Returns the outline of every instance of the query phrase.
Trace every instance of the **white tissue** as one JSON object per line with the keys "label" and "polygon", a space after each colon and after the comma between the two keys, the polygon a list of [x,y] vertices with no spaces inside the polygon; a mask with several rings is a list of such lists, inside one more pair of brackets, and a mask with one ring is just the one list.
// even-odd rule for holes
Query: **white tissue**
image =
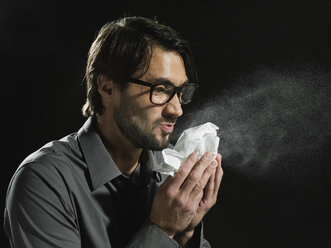
{"label": "white tissue", "polygon": [[219,139],[217,135],[217,131],[219,128],[214,124],[210,122],[205,123],[205,124],[190,128],[184,131],[179,138],[173,149],[167,148],[162,150],[163,160],[164,160],[155,170],[161,173],[165,174],[172,175],[178,170],[181,165],[191,153],[198,150],[200,152],[199,158],[206,152],[213,152],[216,156],[218,151]]}

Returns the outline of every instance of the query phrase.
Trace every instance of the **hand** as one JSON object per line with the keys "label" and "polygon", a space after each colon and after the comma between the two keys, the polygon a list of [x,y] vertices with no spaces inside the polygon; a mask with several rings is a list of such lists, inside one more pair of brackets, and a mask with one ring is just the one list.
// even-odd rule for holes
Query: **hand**
{"label": "hand", "polygon": [[220,187],[220,185],[223,175],[223,171],[221,165],[221,155],[217,154],[216,160],[218,164],[216,168],[210,178],[206,186],[203,191],[203,196],[199,204],[198,208],[194,217],[189,225],[186,229],[185,231],[190,231],[194,229],[201,221],[202,219],[209,210],[216,204],[218,192]]}
{"label": "hand", "polygon": [[216,160],[218,164],[216,169],[211,176],[206,186],[203,191],[204,191],[203,196],[199,204],[198,208],[194,217],[191,222],[186,229],[182,232],[176,234],[174,238],[177,242],[181,244],[182,247],[191,247],[188,241],[190,240],[194,233],[194,228],[200,223],[202,219],[209,210],[216,204],[217,198],[218,193],[223,175],[223,171],[221,165],[221,154],[217,154]]}
{"label": "hand", "polygon": [[[154,198],[150,215],[150,220],[160,228],[172,238],[176,233],[180,233],[192,226],[200,219],[196,225],[198,224],[203,216],[203,214],[209,210],[208,206],[211,205],[210,195],[211,189],[215,189],[215,174],[217,162],[213,160],[214,155],[207,151],[198,162],[197,154],[196,152],[191,154],[175,174],[172,178],[170,175],[160,187]],[[204,194],[203,192],[207,184],[208,182],[208,199],[200,203],[203,198]],[[210,179],[214,173],[213,181],[209,183]]]}

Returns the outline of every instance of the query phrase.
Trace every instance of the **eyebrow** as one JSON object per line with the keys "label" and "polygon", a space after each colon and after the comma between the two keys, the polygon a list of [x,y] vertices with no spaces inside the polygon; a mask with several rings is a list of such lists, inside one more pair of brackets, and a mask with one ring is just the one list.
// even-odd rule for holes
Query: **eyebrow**
{"label": "eyebrow", "polygon": [[190,82],[187,80],[184,82],[179,86],[175,86],[175,84],[171,81],[165,78],[159,77],[161,78],[155,78],[151,79],[150,83],[155,84],[161,84],[170,85],[176,87],[181,87],[181,86],[186,84]]}

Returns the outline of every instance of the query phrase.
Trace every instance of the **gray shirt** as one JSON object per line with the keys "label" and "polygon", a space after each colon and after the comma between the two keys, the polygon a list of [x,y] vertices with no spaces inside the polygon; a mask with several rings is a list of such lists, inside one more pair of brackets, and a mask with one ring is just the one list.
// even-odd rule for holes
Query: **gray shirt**
{"label": "gray shirt", "polygon": [[[177,242],[169,237],[148,219],[153,198],[158,188],[166,178],[166,176],[154,171],[153,167],[161,161],[161,153],[156,151],[144,151],[139,164],[131,176],[121,173],[104,146],[98,134],[94,119],[90,117],[80,130],[57,141],[52,141],[33,153],[24,160],[15,173],[10,183],[7,194],[4,224],[4,228],[12,247],[57,247],[61,248],[68,247],[76,248],[81,247],[97,248],[124,247],[181,247]],[[210,246],[203,236],[202,223],[196,229],[193,239],[195,246],[206,248]]]}

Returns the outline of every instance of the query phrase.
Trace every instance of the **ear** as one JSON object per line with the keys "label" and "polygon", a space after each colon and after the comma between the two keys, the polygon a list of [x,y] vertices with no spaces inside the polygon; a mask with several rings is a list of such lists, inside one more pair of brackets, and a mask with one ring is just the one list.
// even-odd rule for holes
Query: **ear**
{"label": "ear", "polygon": [[101,98],[109,98],[113,96],[115,86],[113,81],[108,79],[105,75],[101,74],[100,74],[97,79],[98,89],[99,94],[103,97]]}

